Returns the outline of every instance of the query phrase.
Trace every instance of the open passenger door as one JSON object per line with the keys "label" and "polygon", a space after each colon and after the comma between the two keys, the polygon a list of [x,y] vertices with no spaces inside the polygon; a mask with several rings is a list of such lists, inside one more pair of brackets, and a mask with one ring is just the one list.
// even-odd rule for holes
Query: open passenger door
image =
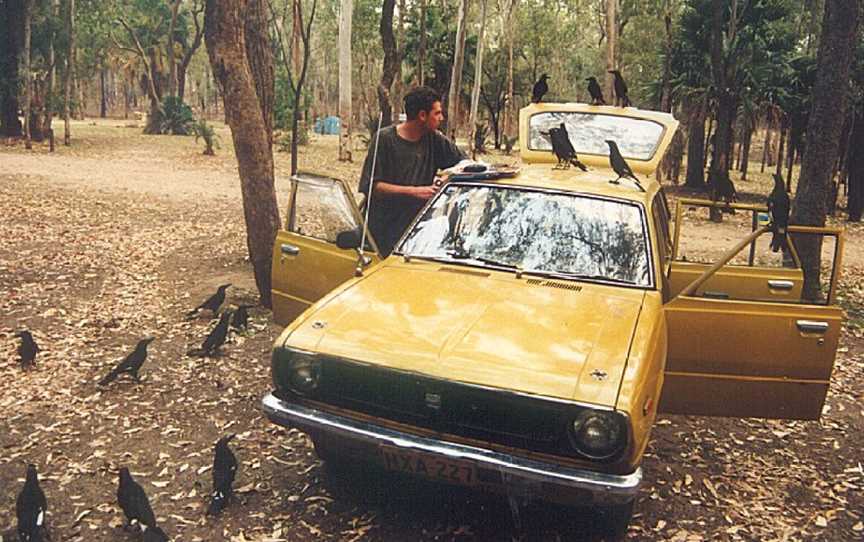
{"label": "open passenger door", "polygon": [[299,173],[291,177],[291,188],[285,229],[278,231],[273,251],[272,270],[272,294],[274,322],[287,325],[308,307],[339,285],[353,276],[358,265],[365,267],[381,260],[372,236],[367,232],[367,249],[363,252],[361,261],[359,250],[338,248],[336,240],[340,233],[361,231],[362,219],[352,196],[344,182],[338,179],[305,173]]}
{"label": "open passenger door", "polygon": [[[802,301],[798,295],[765,300],[765,292],[729,288],[726,296],[716,296],[703,288],[720,274],[727,274],[723,281],[733,285],[727,264],[742,250],[763,235],[772,235],[764,225],[752,233],[712,266],[706,268],[664,306],[668,330],[668,350],[660,408],[662,413],[743,417],[802,419],[818,419],[821,414],[836,354],[844,312],[836,304],[836,289],[839,278],[843,240],[843,229],[789,226],[789,240],[813,235],[833,239],[833,259],[824,304]],[[751,274],[751,280],[765,280]],[[797,269],[785,270],[792,276]],[[788,246],[794,253],[794,242]]]}

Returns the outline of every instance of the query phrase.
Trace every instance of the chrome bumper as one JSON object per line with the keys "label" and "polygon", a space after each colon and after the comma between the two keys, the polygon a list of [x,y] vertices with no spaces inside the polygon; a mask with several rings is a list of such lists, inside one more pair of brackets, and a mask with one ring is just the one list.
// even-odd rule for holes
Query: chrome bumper
{"label": "chrome bumper", "polygon": [[320,434],[375,446],[384,445],[399,448],[413,453],[471,463],[479,470],[484,469],[500,475],[500,484],[507,489],[553,500],[562,501],[562,490],[576,490],[563,493],[569,495],[577,493],[582,504],[614,504],[627,502],[635,498],[642,478],[641,468],[628,475],[605,474],[537,460],[519,457],[491,450],[411,434],[364,422],[284,401],[269,393],[262,401],[262,409],[271,421],[279,425],[294,427],[311,433]]}

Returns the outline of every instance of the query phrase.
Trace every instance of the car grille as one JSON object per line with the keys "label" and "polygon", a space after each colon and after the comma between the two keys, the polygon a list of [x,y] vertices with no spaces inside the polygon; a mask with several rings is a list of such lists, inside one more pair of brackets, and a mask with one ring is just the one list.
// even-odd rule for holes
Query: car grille
{"label": "car grille", "polygon": [[341,360],[325,359],[322,364],[321,380],[314,399],[322,402],[365,414],[432,430],[500,444],[522,449],[559,455],[577,456],[568,442],[567,426],[582,407],[498,390],[483,388]]}

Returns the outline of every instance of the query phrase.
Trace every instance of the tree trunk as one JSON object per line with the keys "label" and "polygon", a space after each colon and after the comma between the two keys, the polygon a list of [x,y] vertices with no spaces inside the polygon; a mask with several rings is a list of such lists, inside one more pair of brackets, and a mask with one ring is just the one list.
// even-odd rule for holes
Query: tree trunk
{"label": "tree trunk", "polygon": [[[777,157],[775,165],[775,173],[782,176],[782,166],[784,162],[784,157],[785,145],[787,137],[788,127],[788,115],[782,114],[780,120],[780,125],[778,139],[778,148]],[[789,187],[787,185],[787,192]]]}
{"label": "tree trunk", "polygon": [[69,37],[68,49],[68,53],[66,61],[66,69],[64,85],[64,145],[69,146],[71,143],[70,119],[71,115],[71,101],[72,85],[74,77],[75,65],[75,28],[74,24],[75,0],[68,0],[67,7],[66,30]]}
{"label": "tree trunk", "polygon": [[18,88],[20,81],[20,60],[22,36],[22,29],[19,22],[23,17],[23,0],[8,0],[0,3],[0,28],[5,39],[0,44],[0,72],[3,76],[6,84],[0,87],[0,135],[12,137],[20,137],[23,133],[23,127],[18,116],[19,104]]}
{"label": "tree trunk", "polygon": [[606,8],[605,28],[606,38],[606,43],[605,60],[606,64],[605,85],[605,96],[610,98],[614,96],[618,102],[617,97],[614,92],[614,76],[608,70],[617,70],[618,27],[617,20],[618,4],[618,0],[605,0]]}
{"label": "tree trunk", "polygon": [[268,19],[266,0],[248,0],[244,23],[246,57],[250,69],[267,134],[269,144],[272,146],[273,113],[275,100],[275,76],[272,52],[270,47]]}
{"label": "tree trunk", "polygon": [[516,110],[514,86],[514,44],[516,28],[513,22],[518,6],[518,0],[507,0],[506,15],[504,19],[505,28],[504,32],[507,40],[508,59],[507,72],[507,89],[506,100],[504,106],[504,132],[509,137],[513,137],[516,118]]}
{"label": "tree trunk", "polygon": [[419,39],[417,59],[417,75],[416,77],[419,85],[421,86],[425,85],[425,77],[424,70],[426,55],[427,42],[426,27],[427,9],[429,0],[420,0],[420,18]]}
{"label": "tree trunk", "polygon": [[[339,112],[340,122],[339,161],[352,161],[351,131],[352,127],[352,79],[351,36],[352,26],[353,0],[341,0],[341,9],[339,21]],[[423,30],[421,30],[421,41],[423,38]]]}
{"label": "tree trunk", "polygon": [[466,31],[468,7],[468,0],[460,0],[457,22],[457,29],[454,48],[454,58],[450,86],[448,95],[446,127],[448,136],[455,141],[456,137],[456,133],[459,121],[459,106],[461,90],[463,65],[464,59],[464,50]]}
{"label": "tree trunk", "polygon": [[487,0],[481,0],[481,16],[480,25],[475,62],[475,70],[469,118],[469,124],[471,131],[472,150],[474,147],[474,140],[477,129],[480,92],[483,72],[482,72],[486,18]]}
{"label": "tree trunk", "polygon": [[175,0],[171,5],[171,19],[170,19],[167,39],[166,50],[169,67],[168,96],[177,96],[178,83],[176,64],[176,60],[174,52],[174,37],[179,10],[182,0]]}
{"label": "tree trunk", "polygon": [[687,167],[685,185],[689,188],[700,190],[704,190],[705,186],[704,171],[704,158],[705,150],[704,143],[705,134],[706,96],[700,104],[688,102],[688,124]]}
{"label": "tree trunk", "polygon": [[[802,165],[792,210],[791,223],[812,226],[821,226],[825,224],[831,172],[836,159],[848,100],[848,79],[853,56],[859,17],[860,0],[836,0],[825,2],[823,23],[817,59],[816,80],[812,92],[813,100],[806,133],[819,135],[809,139]],[[796,236],[795,242],[804,270],[804,285],[802,297],[809,300],[821,299],[820,267],[821,263],[821,236]]]}
{"label": "tree trunk", "polygon": [[665,52],[663,64],[663,71],[661,83],[661,91],[659,107],[660,111],[668,112],[672,112],[671,62],[673,50],[672,11],[672,0],[665,0],[663,17],[665,33]]}
{"label": "tree trunk", "polygon": [[[302,109],[300,105],[308,67],[311,50],[311,28],[314,18],[317,4],[317,0],[313,0],[310,14],[305,27],[303,28],[302,5],[300,0],[295,0],[295,11],[297,18],[295,28],[299,28],[301,41],[303,45],[303,52],[299,75],[294,90],[294,106],[292,120],[291,165],[291,175],[297,174],[298,168],[298,152],[299,124],[300,114]],[[258,0],[263,2],[268,0]]]}
{"label": "tree trunk", "polygon": [[741,179],[746,181],[749,165],[749,158],[754,131],[754,127],[748,122],[741,146],[741,159],[739,165],[739,169],[742,174]]}
{"label": "tree trunk", "polygon": [[396,42],[393,30],[393,19],[395,4],[395,0],[384,0],[380,22],[379,29],[384,55],[381,78],[377,90],[379,108],[382,114],[382,126],[388,126],[393,123],[392,116],[392,106],[390,92],[394,79],[398,70],[399,60]]}
{"label": "tree trunk", "polygon": [[[864,152],[850,152],[847,160],[848,176],[848,203],[848,221],[860,222],[864,211]],[[860,149],[864,148],[864,112],[859,112],[855,115],[849,148]]]}
{"label": "tree trunk", "polygon": [[33,8],[32,4],[32,0],[24,0],[24,58],[24,75],[23,79],[25,96],[24,115],[25,149],[32,149],[31,134],[31,113],[32,99],[31,66],[31,32],[32,12]]}
{"label": "tree trunk", "polygon": [[106,69],[103,63],[99,70],[100,84],[100,118],[107,118],[107,102],[106,75]]}
{"label": "tree trunk", "polygon": [[[256,36],[267,38],[267,28],[252,28],[252,24],[261,21],[256,17],[244,17],[247,11],[255,11],[258,3],[267,0],[207,0],[205,16],[205,38],[209,59],[215,76],[221,83],[227,120],[231,129],[238,165],[247,235],[247,245],[261,302],[264,306],[271,307],[271,265],[273,244],[280,224],[275,190],[273,160],[268,123],[256,87],[256,81],[248,58],[247,33],[252,31]],[[256,48],[258,52],[269,54],[269,47],[263,50]],[[272,78],[269,82],[271,93],[273,82]],[[262,65],[260,58],[254,65]]]}

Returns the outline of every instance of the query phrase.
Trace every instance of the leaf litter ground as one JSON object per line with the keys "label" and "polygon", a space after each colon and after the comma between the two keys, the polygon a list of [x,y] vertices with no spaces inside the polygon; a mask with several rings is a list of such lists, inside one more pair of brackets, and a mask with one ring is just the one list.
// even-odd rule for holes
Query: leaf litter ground
{"label": "leaf litter ground", "polygon": [[[184,353],[199,344],[213,323],[206,316],[188,321],[182,316],[224,282],[231,282],[228,304],[252,303],[255,291],[246,254],[238,183],[229,132],[219,125],[223,148],[216,158],[203,157],[191,138],[146,136],[119,121],[74,124],[75,145],[49,155],[43,145],[30,154],[11,142],[0,147],[0,390],[0,537],[14,541],[14,504],[27,462],[37,463],[49,504],[49,520],[54,541],[135,540],[121,530],[122,516],[115,499],[117,468],[127,466],[147,491],[159,521],[175,541],[376,540],[597,540],[594,513],[529,502],[515,519],[505,498],[373,472],[329,472],[315,457],[308,439],[301,432],[274,427],[260,413],[259,400],[270,388],[268,352],[279,330],[261,307],[252,310],[253,328],[246,336],[234,336],[218,358],[189,358]],[[864,255],[860,225],[850,226],[841,295],[849,316],[822,421],[806,422],[669,417],[659,419],[644,463],[645,475],[628,538],[635,540],[864,540],[864,378],[862,374]],[[203,517],[210,488],[213,443],[227,431],[239,434],[232,444],[241,463],[236,485],[238,500],[218,519]],[[336,138],[316,137],[301,152],[301,165],[314,162],[314,171],[354,180],[362,160],[349,164],[336,162]],[[124,377],[102,390],[94,384],[145,335],[155,336],[139,385]],[[707,253],[730,245],[748,225],[743,217],[733,217],[699,237]],[[14,331],[28,327],[42,348],[35,370],[23,371],[16,364]],[[758,174],[737,186],[744,199],[761,200],[770,189],[770,178]],[[276,153],[280,209],[284,209],[288,155]],[[684,191],[669,187],[673,199]]]}

